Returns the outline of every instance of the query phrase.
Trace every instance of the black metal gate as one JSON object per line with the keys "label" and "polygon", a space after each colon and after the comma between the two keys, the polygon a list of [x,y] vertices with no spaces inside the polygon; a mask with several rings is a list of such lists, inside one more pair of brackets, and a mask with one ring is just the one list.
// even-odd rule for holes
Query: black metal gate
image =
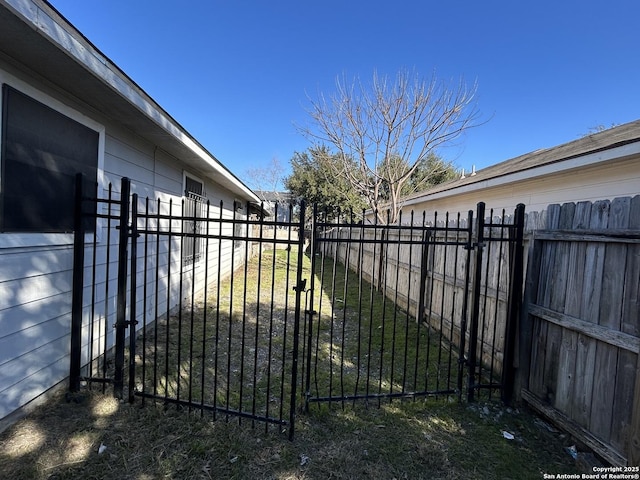
{"label": "black metal gate", "polygon": [[[118,193],[110,187],[106,198],[84,199],[78,182],[71,350],[70,389],[77,392],[82,383],[112,385],[116,397],[149,399],[221,417],[261,423],[293,433],[296,407],[320,403],[440,395],[474,398],[479,392],[499,390],[506,401],[511,396],[514,334],[521,293],[523,206],[519,206],[511,223],[503,212],[498,222],[485,222],[484,206],[479,203],[477,215],[411,219],[394,225],[355,223],[353,216],[330,220],[316,211],[307,225],[303,206],[294,222],[294,207],[288,206],[284,220],[264,218],[262,208],[252,212],[250,205],[214,206],[193,195],[179,203],[145,200],[130,192],[130,182],[123,179]],[[85,215],[94,216],[97,224],[91,235],[83,230]]]}
{"label": "black metal gate", "polygon": [[299,326],[301,317],[303,236],[303,221],[267,221],[251,213],[248,205],[233,204],[231,208],[203,202],[196,196],[189,196],[180,203],[145,200],[130,192],[130,181],[124,178],[117,193],[111,186],[106,199],[87,199],[79,192],[77,206],[79,218],[84,204],[95,204],[97,226],[89,241],[79,220],[76,233],[70,386],[76,392],[82,383],[112,384],[115,396],[133,401],[136,396],[201,412],[211,412],[214,417],[233,417],[287,430],[292,436],[297,394]]}
{"label": "black metal gate", "polygon": [[340,403],[359,400],[379,402],[383,399],[465,395],[471,401],[482,392],[490,397],[497,390],[503,400],[510,401],[513,391],[513,363],[515,324],[521,299],[524,207],[519,204],[510,223],[504,211],[493,220],[485,220],[484,204],[479,203],[476,217],[471,210],[466,216],[422,217],[399,218],[397,225],[359,222],[356,226],[352,215],[331,219],[316,212],[313,230],[311,286],[307,296],[305,331],[306,363],[304,389],[307,404],[319,402]]}

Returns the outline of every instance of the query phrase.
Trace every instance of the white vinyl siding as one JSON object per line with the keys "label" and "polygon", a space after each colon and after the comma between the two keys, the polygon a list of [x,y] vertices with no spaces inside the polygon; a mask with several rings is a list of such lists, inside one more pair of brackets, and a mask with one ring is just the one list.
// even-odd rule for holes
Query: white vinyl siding
{"label": "white vinyl siding", "polygon": [[[66,379],[69,373],[69,362],[73,253],[72,247],[73,234],[39,235],[33,243],[33,235],[0,234],[0,370],[0,419],[6,416]],[[168,212],[170,200],[173,204],[173,213],[179,214],[184,191],[183,172],[188,169],[183,162],[106,119],[102,118],[91,119],[87,115],[86,120],[104,125],[101,136],[99,196],[105,197],[111,182],[115,198],[119,198],[120,178],[126,176],[132,180],[132,193],[139,193],[141,204],[148,195],[154,209],[157,201],[160,197],[163,214]],[[96,297],[96,319],[108,312],[108,325],[114,325],[116,300],[117,251],[110,251],[109,290],[111,299]],[[225,210],[222,215],[227,218],[232,215],[234,195],[207,178],[203,178],[204,187],[211,202],[211,216],[218,219],[220,201],[224,202]],[[172,259],[172,283],[168,287],[164,281],[158,293],[158,308],[160,312],[179,304],[178,275],[181,260],[179,256]],[[106,220],[98,223],[98,235],[96,293],[103,295],[106,279]],[[91,288],[85,288],[83,330],[83,363],[87,362],[88,342],[87,336],[91,296]],[[227,275],[230,271],[231,241],[222,244],[222,272]],[[209,245],[209,263],[217,270],[219,247],[213,240]],[[90,278],[91,255],[85,255],[85,277]],[[152,314],[156,303],[151,295],[146,301],[148,313]],[[110,330],[106,332],[110,347],[114,333]],[[143,289],[141,270],[138,274],[138,288]],[[144,300],[140,294],[138,312],[142,312]],[[196,280],[201,281],[204,269],[198,269]],[[167,288],[171,288],[171,298],[167,300]],[[63,100],[51,101],[59,107]],[[0,80],[4,73],[0,61]],[[37,91],[29,86],[31,92]]]}
{"label": "white vinyl siding", "polygon": [[516,182],[481,188],[466,193],[445,192],[432,199],[428,196],[413,201],[403,208],[403,221],[409,219],[411,210],[422,222],[422,211],[426,212],[427,220],[431,220],[434,212],[465,212],[474,208],[479,201],[485,202],[487,211],[492,208],[497,216],[504,208],[510,216],[518,203],[524,203],[526,212],[542,212],[551,204],[560,204],[569,202],[594,201],[637,195],[640,193],[640,157],[634,156],[554,173],[535,178],[528,178]]}

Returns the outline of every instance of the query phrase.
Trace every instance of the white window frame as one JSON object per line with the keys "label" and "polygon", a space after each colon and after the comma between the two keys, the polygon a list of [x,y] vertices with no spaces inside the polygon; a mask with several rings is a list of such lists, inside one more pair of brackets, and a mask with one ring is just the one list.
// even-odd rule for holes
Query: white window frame
{"label": "white window frame", "polygon": [[[104,177],[105,138],[106,130],[103,125],[20,79],[0,69],[0,85],[6,84],[63,115],[97,132],[98,136],[97,180],[98,184],[97,191],[99,198],[105,190]],[[32,247],[47,247],[59,245],[69,246],[73,244],[74,233],[28,233],[0,232],[0,249]],[[96,235],[99,242],[102,223],[100,218],[96,221]],[[93,232],[85,234],[85,243],[92,242],[94,233]],[[3,118],[0,114],[0,131],[2,127]],[[2,99],[0,95],[0,112],[2,112]]]}

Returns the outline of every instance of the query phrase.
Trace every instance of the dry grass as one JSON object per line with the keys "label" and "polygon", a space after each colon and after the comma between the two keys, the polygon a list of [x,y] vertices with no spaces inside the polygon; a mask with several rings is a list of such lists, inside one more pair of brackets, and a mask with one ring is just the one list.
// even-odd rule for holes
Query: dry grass
{"label": "dry grass", "polygon": [[[397,402],[377,408],[322,409],[299,417],[295,440],[291,442],[277,433],[264,434],[263,429],[252,429],[249,422],[214,420],[210,417],[147,405],[120,403],[109,396],[88,392],[81,403],[67,402],[62,394],[0,435],[0,474],[3,479],[136,479],[360,479],[424,478],[445,479],[540,479],[543,473],[575,473],[572,458],[562,450],[570,439],[537,426],[534,417],[526,412],[507,410],[496,404],[469,405],[439,402]],[[512,432],[516,440],[504,440],[501,430]],[[101,445],[107,448],[98,454]]]}
{"label": "dry grass", "polygon": [[[62,393],[0,435],[0,479],[129,479],[138,480],[161,479],[468,479],[541,478],[543,473],[574,473],[573,460],[562,448],[571,440],[538,427],[532,415],[495,404],[465,405],[446,397],[439,400],[381,402],[380,408],[366,408],[357,404],[312,405],[310,414],[298,414],[294,441],[289,441],[283,427],[265,429],[261,422],[192,410],[138,400],[131,405],[89,390],[70,403]],[[138,387],[158,394],[160,398],[181,398],[262,413],[259,400],[269,399],[283,388],[282,361],[291,344],[278,321],[292,305],[291,285],[279,278],[278,297],[285,300],[273,311],[258,304],[246,304],[247,291],[265,294],[269,289],[258,289],[275,279],[277,263],[284,259],[266,256],[261,261],[274,266],[273,277],[260,277],[248,269],[236,277],[243,288],[220,289],[210,304],[183,311],[180,330],[176,333],[176,317],[168,325],[160,323],[144,343],[139,341],[137,363],[143,350],[148,364],[144,381],[138,377]],[[351,359],[350,342],[344,341],[365,335],[366,325],[348,323],[347,309],[329,313],[316,341],[319,351],[326,350],[327,358]],[[347,375],[348,366],[312,380],[314,387],[334,384],[336,391],[351,385]],[[400,332],[381,329],[373,344],[391,345],[402,341]],[[373,318],[395,318],[394,311],[382,313],[393,307],[383,301]],[[335,290],[326,293],[325,306],[336,298]],[[390,369],[382,373],[390,379],[401,378]],[[515,440],[505,440],[502,430],[515,434]],[[372,390],[381,386],[380,379],[371,379]],[[234,393],[244,380],[244,396]],[[286,261],[277,275],[281,275],[291,267]],[[259,319],[237,324],[238,317]],[[238,339],[243,348],[228,348]],[[406,330],[404,336],[415,337],[413,330]],[[269,291],[266,304],[275,303]],[[345,290],[344,303],[351,303]],[[203,321],[205,310],[208,314],[208,323]],[[212,391],[212,378],[218,379]]]}

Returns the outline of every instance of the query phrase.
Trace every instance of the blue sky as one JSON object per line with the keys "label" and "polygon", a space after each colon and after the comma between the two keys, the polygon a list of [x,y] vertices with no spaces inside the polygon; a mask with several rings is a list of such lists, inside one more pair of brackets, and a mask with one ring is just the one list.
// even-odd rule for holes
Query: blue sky
{"label": "blue sky", "polygon": [[467,171],[474,165],[479,169],[528,152],[574,140],[600,125],[607,127],[640,119],[640,3],[636,0],[538,0],[534,2],[452,0],[448,1],[412,0],[312,0],[188,0],[51,0],[52,4],[93,43],[137,83],[224,164],[243,180],[249,168],[266,167],[274,157],[286,166],[295,151],[303,151],[310,145],[295,128],[308,122],[308,96],[333,93],[337,76],[371,78],[373,71],[393,76],[401,69],[414,70],[428,78],[434,73],[441,80],[477,82],[477,106],[485,123],[469,131],[455,144],[439,153]]}

